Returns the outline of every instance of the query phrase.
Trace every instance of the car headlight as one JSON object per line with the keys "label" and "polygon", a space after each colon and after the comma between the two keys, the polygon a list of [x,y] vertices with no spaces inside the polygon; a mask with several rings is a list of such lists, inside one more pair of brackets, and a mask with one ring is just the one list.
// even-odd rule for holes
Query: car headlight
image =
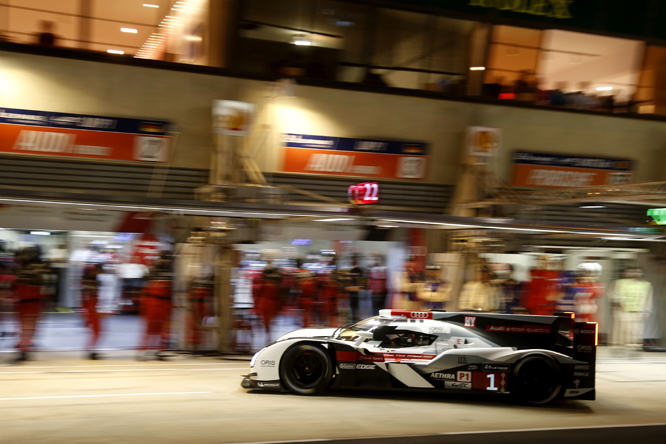
{"label": "car headlight", "polygon": [[255,364],[257,358],[259,354],[261,354],[266,348],[267,347],[263,347],[259,352],[255,353],[250,362],[250,367],[253,368]]}

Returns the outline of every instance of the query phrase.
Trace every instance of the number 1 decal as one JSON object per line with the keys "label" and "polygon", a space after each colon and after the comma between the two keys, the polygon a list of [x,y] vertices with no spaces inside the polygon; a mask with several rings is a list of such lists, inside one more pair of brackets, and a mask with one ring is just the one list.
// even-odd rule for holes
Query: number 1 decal
{"label": "number 1 decal", "polygon": [[492,391],[497,391],[498,389],[495,385],[495,374],[488,374],[487,377],[489,380],[489,385],[487,388],[487,390]]}

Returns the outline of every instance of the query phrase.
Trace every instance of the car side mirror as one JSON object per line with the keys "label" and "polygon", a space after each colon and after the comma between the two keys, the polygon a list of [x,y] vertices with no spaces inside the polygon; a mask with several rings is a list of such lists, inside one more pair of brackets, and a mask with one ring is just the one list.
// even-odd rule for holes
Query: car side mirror
{"label": "car side mirror", "polygon": [[354,346],[359,346],[364,342],[369,339],[372,339],[374,335],[373,334],[372,332],[362,331],[360,331],[355,333],[358,337],[355,342]]}

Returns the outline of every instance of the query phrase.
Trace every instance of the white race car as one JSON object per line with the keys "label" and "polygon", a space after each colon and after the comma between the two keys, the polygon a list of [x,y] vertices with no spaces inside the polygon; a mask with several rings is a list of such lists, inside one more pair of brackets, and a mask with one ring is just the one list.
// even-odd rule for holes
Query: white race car
{"label": "white race car", "polygon": [[523,401],[535,405],[545,404],[559,397],[595,400],[595,367],[598,326],[594,323],[575,322],[571,313],[558,316],[510,315],[478,313],[451,313],[440,311],[381,310],[379,315],[345,327],[321,329],[301,329],[288,334],[258,352],[251,360],[251,373],[243,378],[242,387],[249,389],[287,390],[300,395],[317,394],[328,388],[419,389],[513,394]]}

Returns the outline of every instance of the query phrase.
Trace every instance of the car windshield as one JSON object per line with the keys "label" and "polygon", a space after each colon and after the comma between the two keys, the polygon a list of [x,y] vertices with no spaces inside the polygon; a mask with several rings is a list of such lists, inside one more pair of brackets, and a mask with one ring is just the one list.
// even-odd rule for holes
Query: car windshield
{"label": "car windshield", "polygon": [[372,317],[359,322],[343,327],[341,333],[335,339],[341,340],[350,341],[356,338],[357,336],[356,332],[361,331],[371,331],[379,326],[383,325],[387,325],[393,322],[393,319],[389,319],[378,317]]}

